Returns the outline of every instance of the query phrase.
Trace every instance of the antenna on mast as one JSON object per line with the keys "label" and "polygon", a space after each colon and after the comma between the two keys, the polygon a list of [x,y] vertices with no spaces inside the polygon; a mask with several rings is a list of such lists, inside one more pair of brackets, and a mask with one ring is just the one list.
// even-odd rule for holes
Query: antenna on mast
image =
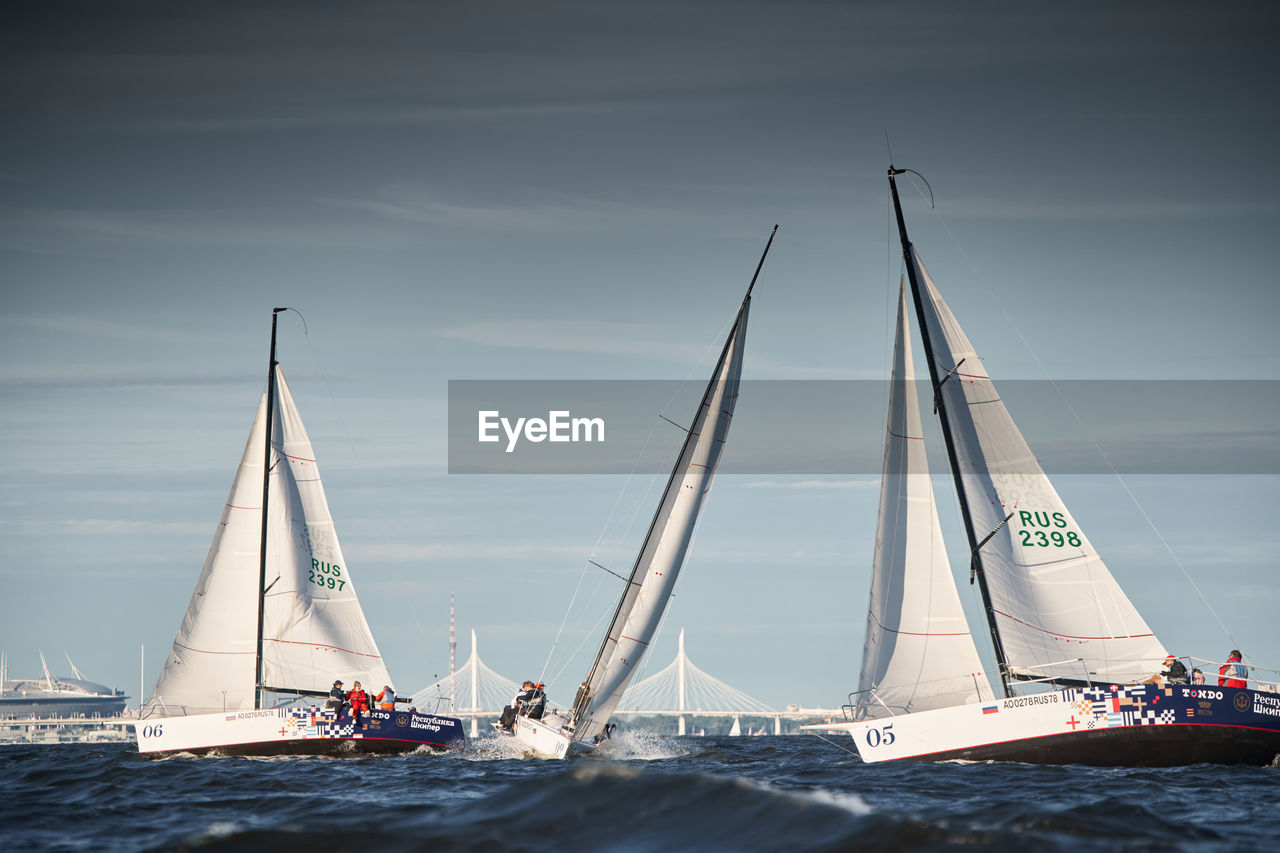
{"label": "antenna on mast", "polygon": [[456,709],[455,675],[456,653],[455,608],[455,593],[451,590],[450,597],[450,641],[449,645],[450,649],[450,705],[451,709]]}

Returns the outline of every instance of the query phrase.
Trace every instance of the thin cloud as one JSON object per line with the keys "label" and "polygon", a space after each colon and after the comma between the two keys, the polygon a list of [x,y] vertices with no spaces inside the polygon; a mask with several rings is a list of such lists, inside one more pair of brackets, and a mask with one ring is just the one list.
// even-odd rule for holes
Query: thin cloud
{"label": "thin cloud", "polygon": [[448,543],[437,542],[426,544],[390,543],[371,544],[349,543],[343,548],[348,559],[364,563],[424,562],[447,560],[481,560],[496,563],[536,559],[561,558],[568,560],[585,561],[588,549],[581,545],[473,543],[452,542]]}
{"label": "thin cloud", "polygon": [[68,535],[75,536],[116,536],[209,534],[210,523],[134,521],[111,519],[69,519],[52,521],[0,522],[0,534],[22,534],[56,536]]}
{"label": "thin cloud", "polygon": [[1201,221],[1205,219],[1248,216],[1258,217],[1274,215],[1279,207],[1273,203],[1259,202],[1253,203],[1186,201],[1173,199],[1145,201],[1120,201],[1109,199],[1104,202],[1092,201],[1075,202],[1059,197],[1051,201],[972,197],[968,199],[949,199],[946,206],[948,217],[968,217],[1006,220],[1071,221],[1094,222],[1102,220],[1130,223],[1144,221]]}
{"label": "thin cloud", "polygon": [[51,315],[10,315],[0,316],[0,325],[20,329],[24,328],[57,333],[78,337],[92,337],[122,340],[188,344],[206,343],[211,344],[225,343],[229,340],[224,336],[200,333],[195,327],[174,328],[156,325],[128,324],[104,320],[94,317],[71,314]]}
{"label": "thin cloud", "polygon": [[[527,319],[480,321],[439,329],[435,333],[443,337],[479,346],[634,357],[690,365],[706,363],[708,358],[723,341],[723,330],[708,344],[700,345],[689,342],[691,336],[682,336],[668,325],[597,321],[539,320]],[[748,354],[744,370],[750,376],[795,379],[859,379],[880,378],[879,371],[861,370],[850,367],[810,365],[781,361],[757,354]]]}
{"label": "thin cloud", "polygon": [[452,199],[451,191],[413,184],[383,187],[370,198],[325,198],[324,202],[335,207],[371,214],[383,220],[439,228],[518,232],[544,234],[557,233],[577,234],[649,227],[681,229],[696,223],[705,230],[711,212],[684,206],[664,206],[644,203],[633,197],[621,200],[570,193],[528,189],[521,195],[518,188],[513,188],[510,195],[499,200],[461,202]]}
{"label": "thin cloud", "polygon": [[68,390],[84,389],[88,390],[175,387],[181,388],[244,385],[244,375],[218,374],[203,375],[154,372],[138,366],[81,365],[14,365],[0,366],[0,391],[26,391],[55,389]]}
{"label": "thin cloud", "polygon": [[187,133],[223,132],[235,133],[340,127],[405,127],[476,122],[555,118],[570,116],[649,112],[667,109],[671,105],[663,101],[648,98],[620,99],[589,98],[573,101],[523,102],[500,103],[484,106],[434,105],[363,109],[333,109],[330,103],[320,104],[311,109],[255,114],[230,115],[221,117],[145,118],[108,125],[124,130]]}
{"label": "thin cloud", "polygon": [[848,480],[824,480],[784,481],[757,481],[741,484],[739,488],[774,489],[805,490],[843,490],[879,488],[879,479]]}
{"label": "thin cloud", "polygon": [[123,246],[177,246],[214,248],[381,249],[421,247],[421,236],[354,221],[318,222],[285,210],[274,216],[246,222],[243,211],[90,209],[26,210],[10,208],[0,218],[0,248],[45,254],[62,254],[94,248],[104,251],[117,251]]}
{"label": "thin cloud", "polygon": [[634,323],[554,320],[496,320],[475,322],[444,328],[437,331],[440,336],[481,346],[566,352],[632,356],[686,363],[697,363],[708,349],[678,339],[669,326]]}

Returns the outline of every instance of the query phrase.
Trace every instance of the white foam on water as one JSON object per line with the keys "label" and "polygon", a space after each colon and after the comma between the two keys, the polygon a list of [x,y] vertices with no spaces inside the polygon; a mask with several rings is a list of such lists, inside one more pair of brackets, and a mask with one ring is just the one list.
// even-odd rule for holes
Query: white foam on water
{"label": "white foam on water", "polygon": [[772,795],[791,799],[801,803],[810,804],[814,803],[836,807],[856,816],[866,816],[875,810],[864,800],[856,794],[822,789],[805,790],[785,789],[763,781],[751,779],[734,779],[738,784],[766,792]]}
{"label": "white foam on water", "polygon": [[461,757],[467,760],[480,761],[507,760],[531,757],[530,750],[514,737],[506,736],[482,736],[468,741],[466,749],[462,751]]}
{"label": "white foam on water", "polygon": [[857,816],[864,816],[870,814],[874,811],[872,807],[856,794],[821,789],[817,789],[812,791],[804,792],[789,791],[788,794],[812,800],[821,803],[835,806]]}
{"label": "white foam on water", "polygon": [[645,731],[622,730],[598,745],[592,754],[598,758],[612,760],[650,761],[685,757],[693,752],[688,745],[682,743],[672,737]]}
{"label": "white foam on water", "polygon": [[218,839],[228,837],[242,830],[241,826],[234,822],[225,821],[211,823],[201,834],[196,837],[206,839]]}

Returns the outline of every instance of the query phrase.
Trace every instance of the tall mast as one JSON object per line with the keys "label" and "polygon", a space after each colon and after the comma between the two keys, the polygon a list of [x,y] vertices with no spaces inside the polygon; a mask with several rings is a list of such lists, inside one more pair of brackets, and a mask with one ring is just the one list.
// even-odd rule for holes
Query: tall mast
{"label": "tall mast", "polygon": [[263,693],[263,645],[267,559],[267,544],[269,480],[272,457],[272,431],[275,388],[277,314],[289,309],[285,307],[273,308],[266,403],[262,501],[260,541],[260,555],[256,649],[255,709],[261,709]]}
{"label": "tall mast", "polygon": [[[632,585],[639,584],[636,578],[647,543],[653,535],[667,497],[674,485],[679,461],[684,455],[690,442],[696,437],[691,429],[686,431],[686,436],[672,471],[640,549],[627,582],[622,591],[613,617],[593,663],[576,696],[571,716],[571,726],[576,727],[589,707],[591,698],[588,688],[605,654],[613,628],[618,619]],[[749,304],[752,291],[760,273],[778,227],[775,223],[751,280],[737,315],[728,335],[699,407],[696,411],[694,423],[712,395],[745,312]]]}
{"label": "tall mast", "polygon": [[1006,697],[1012,695],[1006,658],[997,626],[980,552],[980,544],[975,532],[947,411],[942,395],[937,363],[924,313],[921,287],[916,272],[913,247],[908,236],[894,176],[909,170],[895,168],[891,165],[887,171],[902,248],[903,256],[911,288],[916,316],[934,394],[935,408],[941,424],[945,445],[971,553],[971,567],[978,583],[998,666],[1003,692]]}

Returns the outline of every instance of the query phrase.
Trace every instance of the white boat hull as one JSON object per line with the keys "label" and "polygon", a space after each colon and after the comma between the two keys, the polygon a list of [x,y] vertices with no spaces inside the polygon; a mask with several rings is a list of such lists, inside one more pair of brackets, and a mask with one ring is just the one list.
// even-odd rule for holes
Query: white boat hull
{"label": "white boat hull", "polygon": [[533,720],[526,717],[517,717],[512,726],[511,733],[498,729],[500,736],[512,737],[529,754],[533,757],[549,759],[562,759],[567,755],[573,743],[573,737],[561,730],[567,721],[555,714],[549,714],[541,720]]}
{"label": "white boat hull", "polygon": [[134,726],[139,751],[144,754],[174,754],[179,753],[269,756],[288,755],[395,753],[411,752],[423,748],[440,751],[465,748],[465,739],[461,719],[406,711],[372,711],[357,729],[350,714],[337,715],[324,709],[288,707],[266,710],[233,712],[139,720]]}
{"label": "white boat hull", "polygon": [[1196,763],[1269,764],[1280,754],[1280,694],[1234,688],[1181,685],[1137,685],[1076,688],[871,720],[808,725],[806,731],[847,731],[863,761],[922,760],[999,760],[1052,764],[1078,763],[1099,766],[1172,766]]}

